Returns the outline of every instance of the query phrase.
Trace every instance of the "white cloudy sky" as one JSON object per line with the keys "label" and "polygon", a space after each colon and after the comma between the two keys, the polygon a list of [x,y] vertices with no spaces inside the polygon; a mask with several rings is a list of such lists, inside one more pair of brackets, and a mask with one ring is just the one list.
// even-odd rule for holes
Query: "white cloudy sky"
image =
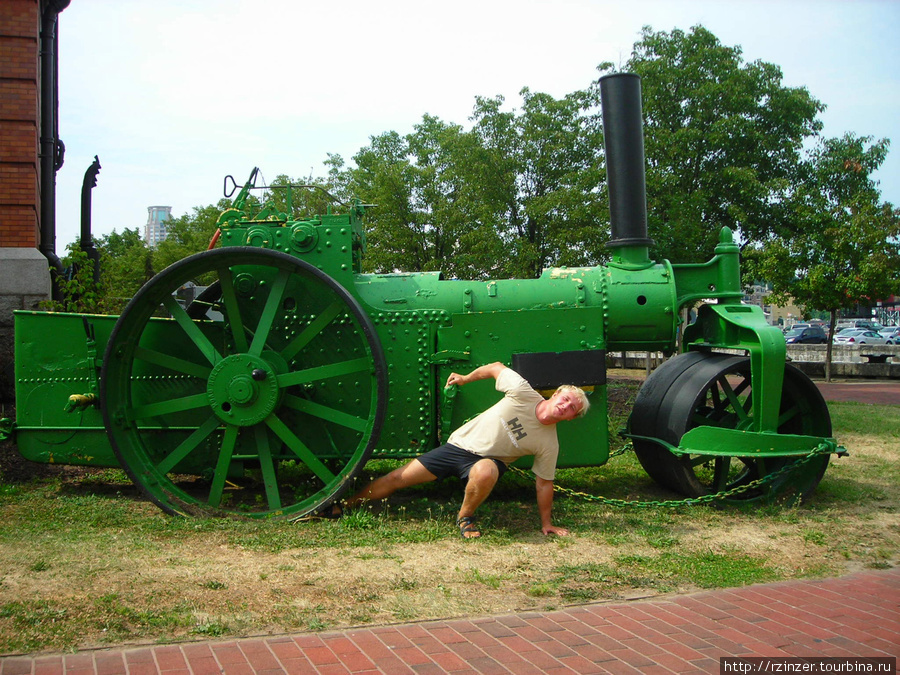
{"label": "white cloudy sky", "polygon": [[282,173],[297,177],[322,173],[327,152],[349,159],[375,135],[392,129],[405,134],[427,113],[465,126],[476,96],[504,95],[511,108],[519,104],[518,93],[524,86],[559,97],[590,84],[601,61],[625,62],[643,25],[666,31],[703,24],[726,45],[741,45],[747,62],[759,59],[782,66],[786,86],[804,86],[828,108],[821,116],[826,137],[852,133],[892,139],[895,146],[879,174],[884,199],[900,205],[900,0],[487,0],[440,3],[423,0],[74,0],[60,16],[60,134],[67,147],[65,165],[58,175],[57,251],[78,237],[82,176],[96,154],[103,165],[93,196],[94,233],[144,226],[149,205],[169,205],[176,217],[221,198],[223,177],[230,173],[241,183],[256,165],[269,180]]}

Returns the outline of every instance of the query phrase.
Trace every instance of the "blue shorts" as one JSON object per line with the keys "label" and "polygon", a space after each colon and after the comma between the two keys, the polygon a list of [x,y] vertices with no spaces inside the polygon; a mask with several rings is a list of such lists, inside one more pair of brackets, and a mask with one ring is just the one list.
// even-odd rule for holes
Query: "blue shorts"
{"label": "blue shorts", "polygon": [[[456,476],[462,480],[467,481],[470,470],[475,463],[486,458],[450,444],[444,444],[422,455],[418,459],[428,471],[435,475],[439,481],[452,475]],[[500,460],[490,458],[497,465],[501,478],[508,466]]]}

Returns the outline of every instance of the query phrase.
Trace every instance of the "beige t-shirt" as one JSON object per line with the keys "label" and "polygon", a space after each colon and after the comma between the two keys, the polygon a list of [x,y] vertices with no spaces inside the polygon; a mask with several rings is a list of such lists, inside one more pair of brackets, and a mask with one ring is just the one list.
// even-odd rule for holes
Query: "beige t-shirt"
{"label": "beige t-shirt", "polygon": [[496,378],[496,390],[506,393],[503,399],[453,432],[446,442],[481,456],[499,460],[509,464],[524,456],[534,455],[532,471],[539,477],[549,481],[554,479],[559,448],[555,424],[545,425],[538,421],[535,411],[537,404],[544,400],[520,375],[511,369],[505,367]]}

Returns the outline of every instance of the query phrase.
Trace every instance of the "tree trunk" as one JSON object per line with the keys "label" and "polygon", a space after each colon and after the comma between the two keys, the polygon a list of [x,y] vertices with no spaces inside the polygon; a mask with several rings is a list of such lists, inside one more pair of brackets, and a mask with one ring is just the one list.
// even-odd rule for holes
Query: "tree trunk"
{"label": "tree trunk", "polygon": [[835,331],[837,310],[831,310],[830,314],[829,329],[827,337],[825,363],[825,382],[831,382],[831,365],[832,359],[833,337]]}

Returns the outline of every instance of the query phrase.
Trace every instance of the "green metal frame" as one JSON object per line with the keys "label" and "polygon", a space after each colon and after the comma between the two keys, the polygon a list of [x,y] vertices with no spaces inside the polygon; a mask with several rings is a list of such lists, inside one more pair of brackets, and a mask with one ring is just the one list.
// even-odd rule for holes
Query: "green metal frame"
{"label": "green metal frame", "polygon": [[[539,279],[470,281],[444,279],[441,274],[362,274],[361,261],[365,251],[364,208],[357,200],[344,212],[297,220],[267,205],[253,215],[245,212],[256,171],[220,219],[220,248],[177,263],[148,284],[119,318],[16,311],[17,439],[22,454],[31,460],[113,466],[121,463],[158,503],[172,512],[218,507],[224,483],[241,470],[227,455],[247,456],[262,469],[268,487],[257,515],[299,515],[338,493],[367,457],[411,458],[443,441],[451,429],[497,400],[490,383],[475,383],[462,392],[442,387],[449,373],[539,352],[596,354],[602,359],[608,351],[643,350],[675,353],[680,310],[704,300],[695,323],[685,328],[681,348],[685,353],[731,350],[749,354],[754,393],[748,427],[729,430],[702,427],[692,429],[677,445],[654,439],[675,454],[726,456],[742,453],[781,457],[802,454],[823,441],[816,436],[778,434],[786,349],[779,329],[768,326],[760,309],[740,304],[739,249],[727,227],[722,230],[715,257],[703,265],[648,261],[646,246],[619,246],[606,267],[546,269]],[[283,421],[281,411],[303,409],[332,423],[347,422],[337,402],[352,397],[339,377],[322,385],[305,373],[306,338],[291,335],[303,326],[290,323],[286,291],[296,274],[316,281],[318,292],[341,300],[316,308],[306,321],[321,331],[351,307],[356,329],[334,332],[328,345],[316,345],[324,364],[360,347],[363,332],[369,355],[380,349],[385,361],[381,418],[374,433],[374,408],[365,405],[366,428],[345,468],[320,473],[322,487],[285,506],[277,491],[277,461],[265,457],[270,442],[286,446],[309,467],[317,467],[317,451],[304,452],[302,434]],[[561,466],[601,465],[608,460],[609,445],[605,378],[587,384],[592,410],[585,418],[560,426]],[[222,315],[219,320],[189,315],[171,296],[179,285],[213,271],[219,280],[219,295],[205,302]],[[178,491],[164,476],[176,469],[212,475],[215,494],[197,500]],[[330,402],[325,409],[299,401],[291,389],[312,385]],[[161,401],[140,400],[142,383],[149,382],[164,394]],[[162,460],[156,448],[179,448]],[[231,406],[230,418],[220,410],[222,401]],[[263,384],[252,379],[256,370],[264,374]],[[161,306],[170,318],[155,317]],[[118,448],[114,455],[103,433]],[[383,386],[365,385],[370,393]]]}

